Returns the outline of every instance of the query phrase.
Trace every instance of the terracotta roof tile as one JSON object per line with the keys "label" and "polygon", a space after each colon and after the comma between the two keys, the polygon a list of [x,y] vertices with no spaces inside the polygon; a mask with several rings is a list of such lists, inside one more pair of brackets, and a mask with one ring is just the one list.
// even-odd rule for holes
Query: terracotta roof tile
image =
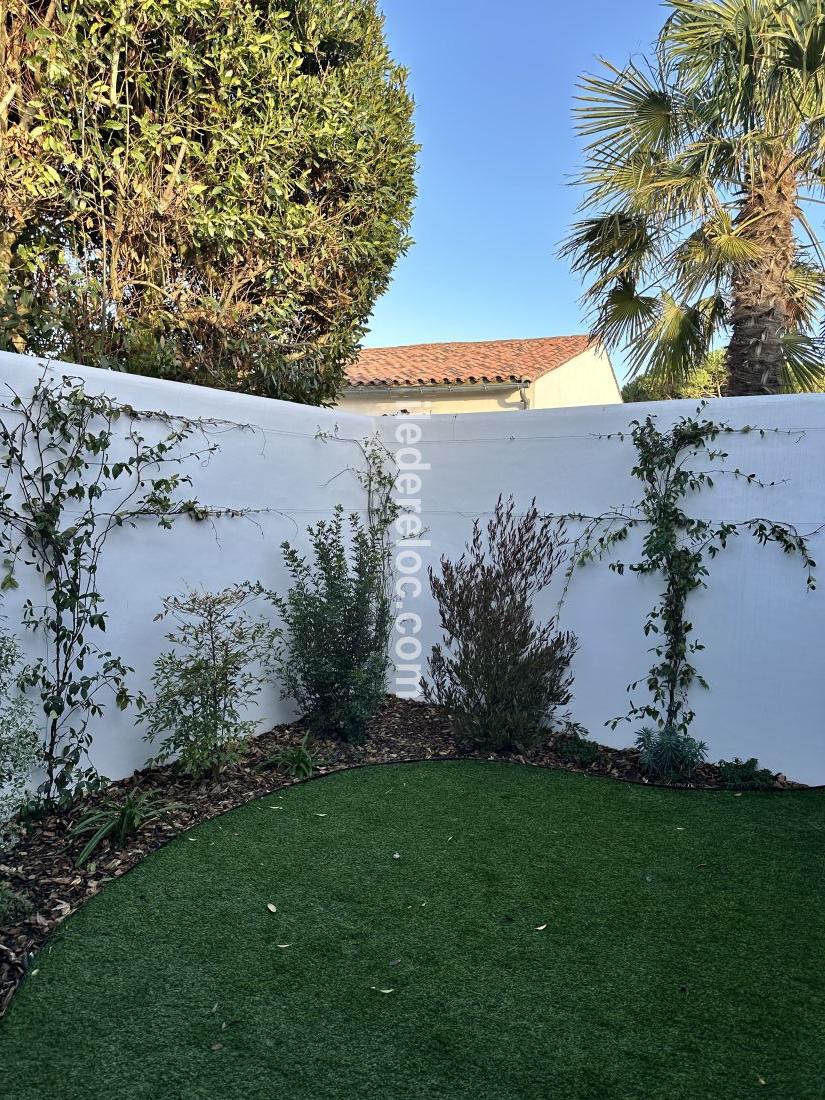
{"label": "terracotta roof tile", "polygon": [[358,361],[346,369],[349,386],[378,386],[431,385],[534,381],[585,351],[592,343],[587,335],[568,336],[533,339],[459,343],[424,344],[395,347],[362,349]]}

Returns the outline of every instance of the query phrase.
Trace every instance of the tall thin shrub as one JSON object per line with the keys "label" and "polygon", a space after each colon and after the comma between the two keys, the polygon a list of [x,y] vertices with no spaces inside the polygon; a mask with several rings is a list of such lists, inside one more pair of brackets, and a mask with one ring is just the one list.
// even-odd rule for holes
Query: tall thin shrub
{"label": "tall thin shrub", "polygon": [[474,522],[472,538],[457,562],[442,556],[439,573],[430,568],[430,580],[444,632],[444,642],[433,647],[429,662],[429,679],[421,682],[426,699],[447,709],[458,736],[494,751],[529,748],[559,720],[561,709],[570,701],[573,676],[569,668],[578,643],[574,634],[558,631],[555,617],[540,625],[533,615],[533,599],[550,584],[556,571],[568,560],[565,522],[540,516],[534,500],[525,515],[516,515],[513,497],[505,503],[500,496],[493,515],[484,532],[479,519]]}

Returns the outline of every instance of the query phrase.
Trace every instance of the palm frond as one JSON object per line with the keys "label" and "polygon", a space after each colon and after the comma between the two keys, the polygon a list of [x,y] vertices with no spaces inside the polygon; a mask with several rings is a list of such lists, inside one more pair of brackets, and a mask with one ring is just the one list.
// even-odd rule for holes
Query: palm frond
{"label": "palm frond", "polygon": [[637,152],[668,153],[678,138],[679,122],[677,98],[664,73],[642,68],[631,61],[624,69],[619,69],[602,59],[605,75],[589,75],[582,79],[575,109],[579,132],[586,138],[596,139],[588,148],[602,148],[608,143],[617,162],[623,162]]}
{"label": "palm frond", "polygon": [[717,293],[729,284],[732,272],[746,263],[756,260],[761,254],[760,246],[745,235],[748,227],[746,222],[735,223],[730,211],[722,206],[679,246],[673,255],[675,270],[675,281],[684,295],[689,298],[703,293],[709,286]]}
{"label": "palm frond", "polygon": [[[670,13],[649,63],[632,61],[622,69],[605,62],[598,73],[584,79],[576,111],[579,130],[586,140],[583,215],[562,250],[589,283],[587,298],[596,305],[595,331],[610,345],[628,339],[632,374],[645,370],[669,383],[685,377],[732,318],[732,303],[763,292],[772,300],[784,296],[790,329],[786,350],[788,387],[809,388],[821,377],[822,348],[811,334],[825,310],[825,252],[805,211],[806,197],[825,191],[825,0],[664,0]],[[770,275],[786,271],[795,254],[798,261],[786,280],[786,288]]]}
{"label": "palm frond", "polygon": [[639,293],[633,280],[621,276],[601,297],[595,322],[593,326],[593,334],[601,338],[608,347],[641,340],[645,333],[656,320],[659,302],[656,297]]}
{"label": "palm frond", "polygon": [[804,79],[821,72],[825,67],[825,14],[821,3],[803,0],[782,4],[778,12],[780,28],[774,35],[774,42],[782,63],[788,69],[797,71]]}
{"label": "palm frond", "polygon": [[825,339],[798,332],[787,332],[782,339],[784,358],[782,374],[783,387],[786,391],[794,393],[807,392],[822,392],[825,388]]}
{"label": "palm frond", "polygon": [[648,222],[641,214],[617,211],[582,220],[575,224],[568,238],[561,248],[561,256],[572,259],[572,267],[574,271],[587,277],[597,275],[600,282],[623,275],[636,277],[655,251],[655,240]]}
{"label": "palm frond", "polygon": [[825,309],[825,269],[815,264],[799,260],[788,273],[788,300],[787,305],[789,321],[795,330],[808,333],[816,322],[817,315]]}
{"label": "palm frond", "polygon": [[630,379],[642,372],[657,384],[671,386],[682,384],[703,363],[710,348],[712,339],[724,309],[724,303],[716,297],[701,300],[693,304],[683,304],[664,292],[659,299],[654,321],[629,348]]}

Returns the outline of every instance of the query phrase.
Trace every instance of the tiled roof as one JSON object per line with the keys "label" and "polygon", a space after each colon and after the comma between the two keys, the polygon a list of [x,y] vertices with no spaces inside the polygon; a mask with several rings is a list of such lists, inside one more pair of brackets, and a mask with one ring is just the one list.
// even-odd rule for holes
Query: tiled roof
{"label": "tiled roof", "polygon": [[519,340],[411,345],[396,347],[362,349],[358,361],[346,369],[349,386],[409,386],[533,381],[587,350],[591,343],[587,335]]}

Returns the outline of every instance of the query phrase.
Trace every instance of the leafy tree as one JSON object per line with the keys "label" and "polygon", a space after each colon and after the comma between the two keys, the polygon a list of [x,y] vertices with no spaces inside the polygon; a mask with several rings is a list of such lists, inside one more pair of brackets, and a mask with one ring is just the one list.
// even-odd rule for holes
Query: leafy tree
{"label": "leafy tree", "polygon": [[681,384],[703,360],[715,335],[729,333],[727,393],[750,394],[816,388],[822,382],[822,350],[814,334],[825,299],[825,273],[815,232],[805,213],[805,201],[822,187],[825,134],[825,1],[815,0],[665,0],[670,12],[650,63],[629,62],[622,70],[604,62],[600,74],[584,77],[577,113],[581,132],[589,142],[581,181],[586,189],[582,218],[573,228],[563,249],[589,283],[587,294],[594,307],[594,331],[610,345],[629,342],[631,369],[666,385]]}
{"label": "leafy tree", "polygon": [[389,56],[375,0],[120,0],[103,5],[87,0],[7,0],[0,29],[0,348],[315,403],[332,402],[376,297],[386,288],[394,262],[406,247],[414,190],[415,150],[405,72]]}
{"label": "leafy tree", "polygon": [[685,379],[679,381],[661,382],[645,373],[625,384],[622,389],[623,400],[627,403],[674,399],[703,399],[721,396],[726,390],[729,378],[726,360],[726,351],[717,349],[707,355],[700,365],[695,368]]}

